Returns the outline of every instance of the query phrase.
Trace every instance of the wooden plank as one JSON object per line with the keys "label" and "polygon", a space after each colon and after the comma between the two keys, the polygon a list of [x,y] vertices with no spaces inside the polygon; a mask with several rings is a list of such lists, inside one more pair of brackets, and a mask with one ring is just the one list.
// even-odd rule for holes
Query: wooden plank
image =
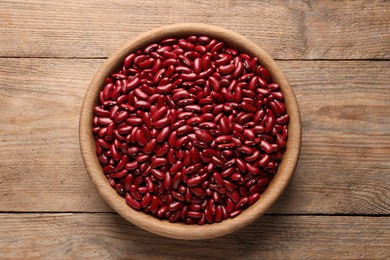
{"label": "wooden plank", "polygon": [[290,1],[286,0],[270,1],[252,1],[248,0],[233,2],[229,0],[207,1],[176,0],[158,4],[154,1],[135,0],[131,1],[120,0],[114,3],[101,0],[91,1],[42,1],[0,1],[0,57],[106,57],[132,37],[140,33],[162,25],[183,22],[201,22],[224,27],[238,32],[248,37],[262,46],[276,58],[281,59],[390,59],[390,3],[386,1],[325,1]]}
{"label": "wooden plank", "polygon": [[[390,94],[389,61],[347,61],[343,62],[325,61],[282,61],[280,63],[295,91],[300,105],[303,124],[303,147],[298,167],[291,183],[281,199],[268,213],[286,214],[390,214],[390,189],[388,184],[390,180],[390,162],[388,158],[390,151]],[[45,59],[0,59],[0,110],[3,114],[0,118],[0,170],[3,174],[0,184],[0,211],[70,211],[105,212],[110,210],[102,201],[90,182],[82,162],[78,144],[78,115],[85,90],[91,77],[103,60]]]}
{"label": "wooden plank", "polygon": [[385,259],[390,257],[390,217],[384,217],[297,216],[265,216],[249,226],[235,233],[222,237],[209,240],[193,241],[185,241],[166,238],[155,235],[139,229],[115,214],[0,214],[1,227],[0,250],[0,257],[14,259],[38,258],[53,259],[93,258],[106,259],[153,259],[197,259],[201,258],[216,259],[324,259]]}

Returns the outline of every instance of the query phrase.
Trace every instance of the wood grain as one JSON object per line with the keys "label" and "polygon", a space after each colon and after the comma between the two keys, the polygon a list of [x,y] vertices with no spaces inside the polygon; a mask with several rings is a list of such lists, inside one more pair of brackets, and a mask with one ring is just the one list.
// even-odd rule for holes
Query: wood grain
{"label": "wood grain", "polygon": [[[388,158],[390,151],[390,94],[389,61],[279,61],[297,96],[301,111],[303,127],[303,146],[298,168],[286,192],[269,213],[292,214],[354,214],[373,215],[390,214],[390,192],[388,184],[390,180],[390,162]],[[0,59],[0,110],[3,114],[0,118],[0,172],[4,173],[0,181],[0,211],[15,211],[104,212],[111,211],[101,199],[90,182],[81,159],[78,142],[78,115],[86,87],[103,60],[45,59],[21,59]]]}
{"label": "wood grain", "polygon": [[69,1],[0,1],[0,57],[106,57],[134,36],[161,25],[183,22],[201,22],[224,27],[236,31],[256,42],[277,59],[390,59],[390,1],[323,1],[291,1],[287,0],[269,1],[235,1],[227,0],[209,1],[199,0],[171,1],[157,4],[152,0],[117,1],[113,2],[100,0],[92,1],[73,0]]}
{"label": "wood grain", "polygon": [[390,217],[356,217],[324,216],[266,216],[246,228],[225,237],[210,240],[190,241],[176,240],[157,236],[139,229],[115,214],[104,213],[102,214],[0,214],[0,232],[2,236],[0,240],[0,257],[14,259],[59,259],[146,259],[273,259],[339,259],[388,259],[390,255]]}

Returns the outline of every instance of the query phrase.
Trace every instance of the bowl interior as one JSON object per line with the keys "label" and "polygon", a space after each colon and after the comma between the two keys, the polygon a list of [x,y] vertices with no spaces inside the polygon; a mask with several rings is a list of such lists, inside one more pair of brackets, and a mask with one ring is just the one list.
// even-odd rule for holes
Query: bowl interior
{"label": "bowl interior", "polygon": [[[301,126],[300,115],[297,102],[291,87],[275,61],[263,50],[250,40],[232,31],[218,27],[202,24],[190,23],[165,26],[147,32],[135,37],[109,57],[94,76],[87,90],[82,106],[80,118],[80,146],[84,162],[91,179],[106,202],[123,217],[139,227],[159,235],[182,239],[205,239],[220,236],[237,230],[253,222],[271,206],[286,187],[295,169],[299,156],[301,141]],[[279,83],[285,98],[285,103],[290,119],[288,130],[289,135],[287,143],[287,148],[277,172],[268,187],[261,195],[260,199],[254,204],[243,211],[240,215],[233,219],[228,219],[221,222],[202,226],[196,225],[188,225],[181,223],[171,223],[132,209],[126,203],[109,184],[103,172],[95,152],[95,142],[92,132],[93,107],[97,104],[99,92],[104,87],[104,79],[122,66],[124,58],[129,54],[168,37],[185,37],[191,35],[207,35],[222,41],[228,46],[236,49],[240,52],[258,57],[260,63],[270,71],[273,81]]]}

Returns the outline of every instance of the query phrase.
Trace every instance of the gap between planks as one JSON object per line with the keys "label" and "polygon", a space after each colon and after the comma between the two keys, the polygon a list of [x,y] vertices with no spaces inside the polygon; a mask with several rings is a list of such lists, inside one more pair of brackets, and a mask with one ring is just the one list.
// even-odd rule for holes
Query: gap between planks
{"label": "gap between planks", "polygon": [[[103,60],[108,58],[108,56],[86,57],[69,57],[53,56],[49,57],[39,56],[29,56],[31,57],[25,56],[0,56],[0,59],[48,59],[69,60],[88,60],[99,59]],[[390,61],[390,59],[385,58],[381,59],[372,58],[354,59],[356,58],[348,59],[333,59],[325,58],[321,59],[317,58],[313,59],[304,58],[300,59],[292,59],[274,58],[275,61],[328,61],[336,61],[334,62],[343,61],[354,61],[358,62],[369,61],[376,61],[381,62]]]}
{"label": "gap between planks", "polygon": [[[323,213],[314,213],[294,214],[288,213],[284,214],[276,213],[267,213],[262,216],[298,216],[296,217],[305,216],[328,217],[371,217],[375,218],[386,217],[390,217],[390,214],[349,214],[348,213],[344,214],[336,213],[337,214]],[[52,215],[61,214],[101,214],[120,215],[116,212],[111,212],[95,211],[97,212],[90,211],[92,212],[84,211],[0,211],[0,215],[13,214],[29,214],[33,215],[44,214],[54,214]],[[259,219],[262,217],[260,215]]]}

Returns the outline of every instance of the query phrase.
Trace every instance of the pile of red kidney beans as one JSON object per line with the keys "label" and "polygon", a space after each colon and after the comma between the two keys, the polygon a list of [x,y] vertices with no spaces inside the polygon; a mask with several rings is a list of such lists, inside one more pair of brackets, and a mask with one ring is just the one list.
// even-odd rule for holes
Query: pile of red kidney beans
{"label": "pile of red kidney beans", "polygon": [[244,209],[257,201],[276,173],[286,147],[288,116],[279,85],[272,81],[269,71],[259,63],[258,59],[228,47],[222,42],[207,36],[191,36],[182,39],[168,38],[125,56],[121,69],[107,77],[99,96],[99,103],[94,107],[93,132],[96,142],[96,152],[104,173],[111,185],[130,207],[169,221],[203,225],[238,216]]}

